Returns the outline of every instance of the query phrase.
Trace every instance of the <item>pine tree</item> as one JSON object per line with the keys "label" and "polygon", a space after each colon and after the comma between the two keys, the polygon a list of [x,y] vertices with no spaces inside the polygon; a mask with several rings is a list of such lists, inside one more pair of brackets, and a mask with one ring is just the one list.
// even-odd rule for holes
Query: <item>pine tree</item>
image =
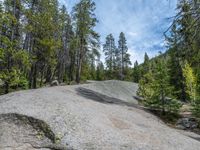
{"label": "pine tree", "polygon": [[70,74],[72,74],[72,72],[70,72],[70,65],[72,65],[70,60],[71,60],[75,58],[70,58],[70,43],[74,35],[72,27],[72,22],[71,18],[68,13],[65,6],[63,5],[59,12],[58,22],[59,26],[59,31],[58,31],[61,44],[61,47],[58,49],[57,54],[57,65],[56,65],[58,80],[59,82],[63,82],[70,81]]}
{"label": "pine tree", "polygon": [[123,32],[121,32],[119,37],[118,46],[119,56],[120,72],[121,80],[123,80],[125,74],[124,73],[125,69],[125,65],[127,65],[127,61],[128,63],[130,60],[130,59],[127,54],[128,50],[127,44],[125,36]]}
{"label": "pine tree", "polygon": [[166,97],[171,97],[171,87],[169,83],[169,79],[168,70],[166,63],[166,61],[162,58],[163,59],[158,58],[157,60],[155,73],[154,74],[151,70],[146,74],[145,74],[139,82],[139,86],[138,95],[143,97],[144,99],[143,103],[147,106],[154,109],[160,109],[163,115],[167,112],[170,112],[177,113],[177,112],[181,106],[181,105],[178,101],[174,99],[168,98]]}
{"label": "pine tree", "polygon": [[[192,0],[193,1],[180,0],[182,1],[179,1],[177,9],[179,11],[171,27],[171,30],[170,37],[167,37],[168,44],[170,48],[170,55],[171,59],[170,62],[171,82],[174,86],[176,90],[175,93],[178,97],[180,99],[183,101],[186,101],[186,88],[184,84],[183,83],[184,79],[182,70],[181,66],[184,61],[187,61],[191,63],[192,67],[196,68],[200,67],[197,65],[199,61],[200,60],[196,59],[198,54],[198,46],[196,45],[195,38],[199,35],[195,33],[198,29],[193,25],[196,24],[196,18],[199,14],[195,11],[198,10],[196,6],[197,6],[196,2]],[[197,74],[198,70],[194,69]]]}
{"label": "pine tree", "polygon": [[90,77],[89,79],[95,80],[96,78],[96,64],[99,63],[100,59],[100,52],[98,50],[94,49],[90,51],[88,58],[89,60],[88,61],[89,63]]}
{"label": "pine tree", "polygon": [[116,49],[115,42],[114,38],[112,34],[110,34],[106,37],[106,41],[104,45],[103,46],[103,51],[105,55],[105,59],[107,70],[108,68],[109,77],[112,78],[115,64],[115,53]]}
{"label": "pine tree", "polygon": [[40,78],[40,86],[43,82],[43,78],[45,78],[46,82],[50,82],[54,75],[55,66],[56,62],[56,50],[60,47],[60,43],[56,34],[59,31],[55,22],[57,13],[57,0],[48,0],[38,1],[32,0],[34,1],[28,1],[29,5],[25,9],[26,23],[24,29],[25,27],[25,33],[26,35],[23,48],[26,49],[31,57],[31,70],[29,74],[29,84],[30,88],[36,88],[38,83],[38,78]]}
{"label": "pine tree", "polygon": [[135,61],[133,71],[133,82],[138,83],[139,83],[140,77],[140,72],[139,65],[137,61]]}
{"label": "pine tree", "polygon": [[131,64],[130,58],[130,54],[128,54],[128,48],[126,38],[124,33],[122,32],[121,31],[119,38],[118,45],[118,49],[120,50],[118,50],[120,54],[120,64],[121,62],[120,71],[120,76],[122,81],[125,77],[126,76],[128,76],[128,70],[129,72],[128,68]]}
{"label": "pine tree", "polygon": [[170,78],[170,82],[172,86],[173,84],[174,90],[172,94],[182,101],[186,101],[186,93],[185,86],[183,83],[183,81],[184,79],[181,65],[183,60],[181,57],[181,53],[178,51],[180,51],[179,42],[180,35],[178,34],[178,30],[176,26],[176,24],[175,23],[172,27],[170,34],[170,37],[166,37],[170,49],[169,50],[169,54],[170,58],[168,63],[170,70],[169,69]]}
{"label": "pine tree", "polygon": [[145,52],[144,58],[143,69],[142,75],[143,73],[143,75],[147,73],[148,73],[150,68],[148,67],[150,67],[149,58],[148,54]]}
{"label": "pine tree", "polygon": [[79,83],[80,83],[81,78],[82,66],[86,57],[87,52],[92,49],[98,49],[99,45],[99,35],[95,32],[93,28],[96,26],[97,21],[96,17],[94,13],[95,9],[95,4],[93,1],[89,0],[81,0],[73,9],[73,16],[76,26],[75,32],[76,32],[77,43],[76,60],[77,69],[76,70],[76,82]]}
{"label": "pine tree", "polygon": [[104,78],[104,66],[102,62],[100,61],[99,60],[97,67],[96,76],[96,80],[100,81],[104,80],[105,76]]}
{"label": "pine tree", "polygon": [[[26,88],[27,84],[27,83],[24,77],[24,73],[21,66],[23,63],[23,69],[24,69],[28,68],[29,64],[28,58],[29,58],[26,52],[19,47],[19,40],[18,29],[19,19],[15,17],[18,17],[15,12],[17,8],[17,4],[15,3],[18,1],[12,2],[14,1],[5,1],[5,4],[6,8],[5,12],[1,11],[0,18],[1,16],[0,27],[0,34],[1,32],[0,41],[0,68],[1,70],[0,75],[0,79],[3,81],[4,85],[5,93],[8,93],[10,88],[16,88],[20,86],[22,86],[22,88]],[[10,5],[13,4],[14,2],[14,5]]]}
{"label": "pine tree", "polygon": [[0,1],[0,79],[3,83],[3,87],[6,93],[11,89],[22,88],[27,87],[27,83],[29,83],[29,88],[36,88],[44,84],[48,84],[53,80],[57,80],[60,82],[69,82],[75,80],[79,82],[83,79],[96,79],[96,71],[97,57],[99,57],[99,35],[94,30],[97,20],[94,13],[95,7],[95,3],[90,0],[82,0],[74,7],[71,18],[65,7],[58,4],[58,0],[5,0],[2,6]]}

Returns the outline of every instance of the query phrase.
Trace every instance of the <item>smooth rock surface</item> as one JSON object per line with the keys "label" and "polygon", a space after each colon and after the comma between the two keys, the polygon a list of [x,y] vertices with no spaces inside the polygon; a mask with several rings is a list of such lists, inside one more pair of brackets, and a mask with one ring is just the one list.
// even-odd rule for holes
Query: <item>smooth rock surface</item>
{"label": "smooth rock surface", "polygon": [[[49,126],[49,131],[52,131],[55,136],[56,143],[53,143],[49,140],[48,136],[42,139],[44,141],[38,141],[38,136],[40,132],[36,131],[30,124],[26,125],[22,123],[18,124],[19,120],[10,123],[10,128],[7,127],[8,123],[5,119],[0,119],[0,150],[27,149],[36,149],[29,143],[36,143],[45,150],[53,149],[52,147],[56,146],[55,144],[59,144],[61,150],[63,149],[62,146],[80,150],[86,149],[121,150],[199,150],[200,146],[200,142],[199,141],[182,134],[176,130],[167,126],[155,116],[141,109],[137,108],[137,102],[133,97],[136,95],[137,85],[133,83],[117,81],[106,81],[104,82],[96,82],[84,85],[64,86],[51,87],[17,92],[6,95],[0,97],[0,114],[18,114],[33,118],[40,120]],[[16,138],[19,132],[21,135],[17,142]],[[5,145],[5,135],[7,140]],[[42,131],[46,132],[45,127]]]}

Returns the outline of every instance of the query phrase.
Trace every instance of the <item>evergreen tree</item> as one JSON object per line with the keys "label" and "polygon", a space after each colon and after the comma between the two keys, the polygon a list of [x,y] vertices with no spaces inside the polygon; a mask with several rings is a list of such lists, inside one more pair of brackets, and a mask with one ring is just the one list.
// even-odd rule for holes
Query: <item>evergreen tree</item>
{"label": "evergreen tree", "polygon": [[[177,8],[179,12],[175,18],[173,23],[171,27],[171,32],[170,37],[167,37],[168,44],[170,48],[170,55],[171,59],[170,60],[171,84],[173,84],[175,88],[175,95],[177,95],[179,99],[183,100],[181,101],[186,101],[187,96],[186,92],[186,88],[184,84],[184,79],[182,70],[181,65],[182,67],[183,62],[187,61],[191,63],[192,68],[194,68],[195,73],[198,74],[199,66],[198,52],[199,46],[197,40],[198,34],[196,34],[198,30],[197,25],[199,23],[197,17],[198,19],[199,13],[198,14],[199,6],[198,8],[199,4],[194,0],[189,1],[187,0],[180,0]],[[198,80],[199,83],[199,77],[197,80]]]}
{"label": "evergreen tree", "polygon": [[29,53],[31,57],[31,63],[32,61],[31,70],[29,74],[29,83],[31,88],[36,88],[38,83],[38,77],[40,77],[40,85],[43,81],[43,77],[45,76],[45,78],[46,82],[50,82],[52,78],[53,78],[55,74],[54,74],[56,62],[56,51],[61,44],[60,43],[58,38],[56,34],[58,30],[55,20],[56,20],[57,10],[57,0],[45,0],[41,1],[28,1],[30,7],[26,7],[25,13],[27,22],[25,25],[26,38],[25,39],[24,47]]}
{"label": "evergreen tree", "polygon": [[72,72],[70,70],[70,65],[72,65],[70,60],[75,59],[70,57],[70,42],[71,42],[74,35],[72,27],[71,18],[68,13],[65,6],[63,5],[59,12],[59,16],[58,20],[59,24],[59,31],[58,31],[61,44],[61,47],[58,49],[57,54],[57,68],[56,66],[58,79],[61,82],[71,81],[70,74],[72,74]]}
{"label": "evergreen tree", "polygon": [[139,66],[137,61],[135,61],[133,71],[133,82],[138,83],[139,83],[140,75],[140,71]]}
{"label": "evergreen tree", "polygon": [[94,49],[98,49],[99,47],[99,36],[93,29],[96,25],[97,21],[96,17],[94,13],[95,9],[95,4],[93,1],[89,0],[81,0],[73,9],[73,16],[75,23],[75,32],[77,40],[77,47],[78,45],[76,52],[76,66],[77,64],[76,73],[76,82],[79,83],[80,83],[81,78],[82,66],[86,58],[86,55],[89,50]]}
{"label": "evergreen tree", "polygon": [[164,113],[169,112],[177,113],[181,105],[176,100],[167,98],[167,97],[171,96],[171,87],[169,84],[169,78],[168,71],[166,63],[167,62],[163,59],[158,58],[156,61],[157,61],[156,67],[155,69],[155,73],[152,73],[151,69],[146,75],[145,73],[144,77],[139,81],[139,87],[138,94],[144,98],[144,99],[143,103],[147,106],[148,106],[154,109],[160,109],[162,112],[162,114],[166,114]]}
{"label": "evergreen tree", "polygon": [[176,25],[177,24],[174,24],[170,33],[170,37],[166,37],[167,39],[168,44],[170,48],[169,50],[169,54],[170,58],[168,63],[169,63],[168,65],[170,69],[169,72],[170,76],[170,80],[171,86],[172,84],[174,88],[174,92],[172,94],[182,101],[186,101],[186,95],[185,84],[184,86],[183,81],[184,79],[181,65],[183,60],[182,61],[180,50],[179,51],[180,47],[178,46],[179,44],[179,37],[180,39],[178,32]]}
{"label": "evergreen tree", "polygon": [[0,16],[0,34],[1,32],[0,41],[0,70],[1,70],[0,74],[0,78],[3,82],[3,86],[5,90],[5,93],[8,93],[10,88],[16,88],[20,86],[25,89],[27,85],[27,81],[24,77],[24,72],[23,72],[21,64],[24,64],[23,69],[24,69],[28,68],[29,64],[28,56],[26,52],[19,47],[19,42],[18,27],[19,21],[15,12],[17,8],[16,0],[15,2],[11,1],[5,1],[6,10],[4,13],[1,9]]}
{"label": "evergreen tree", "polygon": [[115,64],[115,53],[116,49],[115,42],[114,38],[112,34],[110,34],[106,37],[106,41],[104,45],[103,46],[103,51],[105,55],[105,59],[107,70],[108,68],[109,77],[112,78]]}
{"label": "evergreen tree", "polygon": [[102,62],[100,61],[97,66],[96,76],[96,80],[101,81],[105,79],[104,74],[104,66]]}
{"label": "evergreen tree", "polygon": [[94,49],[89,53],[88,59],[90,60],[88,61],[90,65],[89,66],[90,74],[90,78],[88,78],[93,80],[96,79],[96,64],[99,63],[100,59],[100,54],[98,50]]}
{"label": "evergreen tree", "polygon": [[25,87],[27,86],[27,79],[29,82],[29,88],[36,88],[40,85],[47,84],[56,79],[60,82],[69,82],[75,80],[78,82],[83,79],[96,79],[96,71],[97,57],[99,57],[99,36],[93,29],[97,22],[94,12],[95,8],[95,3],[90,0],[81,0],[73,9],[73,18],[70,17],[65,7],[58,4],[58,0],[5,0],[3,4],[0,1],[0,78],[6,93],[12,88]]}
{"label": "evergreen tree", "polygon": [[143,73],[143,75],[147,73],[148,73],[150,68],[148,67],[150,67],[149,58],[148,54],[145,52],[144,58],[143,69],[142,75]]}
{"label": "evergreen tree", "polygon": [[124,73],[125,70],[125,68],[129,63],[130,65],[130,56],[127,54],[128,50],[127,44],[125,36],[123,32],[121,32],[119,37],[118,46],[119,56],[117,56],[117,58],[119,57],[120,71],[120,76],[122,81],[125,75],[125,71]]}

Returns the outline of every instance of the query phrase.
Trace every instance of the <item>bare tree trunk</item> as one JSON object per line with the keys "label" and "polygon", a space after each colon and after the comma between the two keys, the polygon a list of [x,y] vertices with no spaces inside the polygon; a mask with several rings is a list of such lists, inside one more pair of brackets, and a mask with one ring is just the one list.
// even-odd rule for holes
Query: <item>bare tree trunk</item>
{"label": "bare tree trunk", "polygon": [[32,64],[31,69],[29,75],[29,87],[31,90],[33,83],[32,85],[33,81],[32,83],[33,79],[32,81],[33,68],[34,69]]}
{"label": "bare tree trunk", "polygon": [[43,79],[45,67],[44,65],[41,70],[41,76],[40,83],[40,87],[42,87],[43,83]]}
{"label": "bare tree trunk", "polygon": [[122,60],[121,65],[122,63],[121,76],[121,80],[124,80],[124,53],[122,48]]}
{"label": "bare tree trunk", "polygon": [[[162,115],[165,115],[165,100],[164,91],[162,89],[161,93],[161,97],[162,105]],[[162,88],[162,87],[161,86],[161,88]]]}
{"label": "bare tree trunk", "polygon": [[35,63],[34,66],[33,81],[33,88],[36,89],[37,87],[37,63]]}
{"label": "bare tree trunk", "polygon": [[51,79],[52,73],[50,66],[48,66],[47,69],[46,79],[46,83],[50,83]]}
{"label": "bare tree trunk", "polygon": [[83,39],[81,39],[80,48],[80,50],[78,54],[78,59],[77,68],[76,77],[76,81],[79,85],[81,78],[82,64],[83,58],[83,43],[82,45],[83,41],[82,43]]}
{"label": "bare tree trunk", "polygon": [[5,83],[5,87],[4,85],[5,89],[4,93],[7,94],[9,93],[9,84],[7,80]]}
{"label": "bare tree trunk", "polygon": [[79,83],[80,83],[80,79],[81,71],[81,60],[82,62],[81,57],[78,61],[76,73],[76,82]]}

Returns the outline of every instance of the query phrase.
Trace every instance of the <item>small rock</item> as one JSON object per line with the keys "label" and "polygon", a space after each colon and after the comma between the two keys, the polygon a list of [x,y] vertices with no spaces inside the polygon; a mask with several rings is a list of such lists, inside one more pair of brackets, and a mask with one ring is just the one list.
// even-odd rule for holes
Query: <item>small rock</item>
{"label": "small rock", "polygon": [[59,82],[56,80],[55,80],[51,82],[51,86],[59,86]]}
{"label": "small rock", "polygon": [[176,125],[176,128],[183,130],[186,130],[186,126],[185,128],[184,126],[179,124],[180,125]]}
{"label": "small rock", "polygon": [[178,120],[176,124],[176,127],[180,129],[194,129],[198,127],[198,123],[196,119],[194,118],[182,118]]}

